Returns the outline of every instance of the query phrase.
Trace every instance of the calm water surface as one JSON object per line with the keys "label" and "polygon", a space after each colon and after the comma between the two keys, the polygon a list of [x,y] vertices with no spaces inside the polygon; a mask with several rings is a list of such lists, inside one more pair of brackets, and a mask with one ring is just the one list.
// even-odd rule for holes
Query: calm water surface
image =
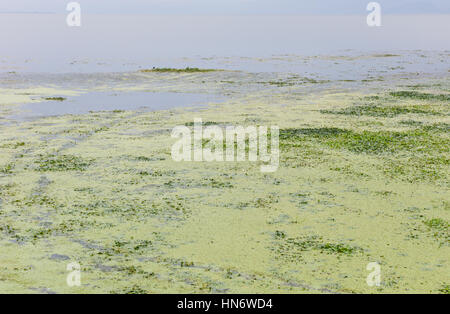
{"label": "calm water surface", "polygon": [[[427,15],[383,16],[381,27],[367,27],[365,16],[219,16],[140,16],[82,15],[82,27],[70,27],[65,24],[66,15],[22,14],[2,14],[0,18],[0,71],[41,72],[99,72],[130,71],[155,66],[193,66],[256,71],[308,71],[311,64],[298,62],[294,64],[276,60],[261,62],[260,58],[291,55],[311,56],[320,55],[356,55],[377,52],[392,52],[416,50],[446,52],[447,63],[450,46],[450,15]],[[312,67],[330,72],[328,63],[315,62]]]}

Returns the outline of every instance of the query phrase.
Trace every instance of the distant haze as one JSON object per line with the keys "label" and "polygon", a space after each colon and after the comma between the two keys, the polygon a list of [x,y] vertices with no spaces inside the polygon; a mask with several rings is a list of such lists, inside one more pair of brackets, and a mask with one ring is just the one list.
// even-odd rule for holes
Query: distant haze
{"label": "distant haze", "polygon": [[[378,52],[400,53],[404,50],[431,50],[444,52],[438,58],[439,71],[447,71],[449,59],[446,51],[450,51],[450,15],[387,15],[382,18],[382,27],[368,27],[365,15],[337,16],[162,16],[136,15],[83,15],[81,27],[67,27],[65,14],[0,14],[0,42],[6,43],[0,46],[0,71],[67,72],[122,71],[135,70],[140,67],[175,67],[194,66],[212,68],[242,69],[241,63],[225,59],[229,57],[267,57],[291,54],[297,55],[340,54],[350,49],[355,54]],[[409,58],[398,66],[404,67],[418,62]],[[367,62],[370,67],[378,68],[371,58]],[[424,58],[419,60],[421,64],[429,60]],[[261,71],[260,63],[255,70]],[[223,60],[219,65],[215,60]]]}
{"label": "distant haze", "polygon": [[[94,0],[78,0],[82,7],[83,12],[89,14],[141,14],[164,15],[178,14],[189,15],[308,15],[342,15],[365,14],[369,0],[344,0],[340,1],[334,0]],[[450,14],[450,0],[379,0],[384,14]],[[44,12],[49,13],[64,13],[66,5],[70,0],[12,0],[0,2],[0,13],[32,13]]]}

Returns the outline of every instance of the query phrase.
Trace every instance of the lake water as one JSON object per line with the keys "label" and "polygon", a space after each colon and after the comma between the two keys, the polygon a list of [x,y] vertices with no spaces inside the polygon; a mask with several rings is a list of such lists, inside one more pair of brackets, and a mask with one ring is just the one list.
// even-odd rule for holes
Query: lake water
{"label": "lake water", "polygon": [[[161,16],[139,15],[134,16],[82,15],[82,27],[67,27],[65,15],[47,14],[0,14],[0,87],[13,88],[41,85],[76,89],[86,85],[89,89],[98,84],[112,86],[123,79],[120,74],[114,72],[134,72],[140,69],[156,67],[188,67],[213,68],[268,73],[291,73],[317,80],[348,81],[376,80],[385,75],[409,77],[414,73],[447,75],[450,68],[450,15],[397,16],[389,15],[383,16],[381,27],[368,27],[365,16]],[[20,118],[67,114],[82,114],[91,111],[114,110],[154,110],[203,104],[218,100],[209,95],[182,93],[152,93],[135,91],[127,93],[89,92],[62,102],[51,101],[23,105]],[[144,78],[133,77],[132,83],[147,84]]]}
{"label": "lake water", "polygon": [[[134,16],[82,15],[82,27],[67,27],[65,15],[25,14],[1,14],[0,22],[0,71],[35,72],[97,72],[134,71],[140,68],[171,66],[176,67],[187,66],[210,67],[256,71],[284,71],[292,69],[293,63],[287,64],[277,59],[262,63],[258,58],[271,58],[275,56],[298,55],[306,56],[321,55],[357,55],[372,52],[392,52],[417,50],[446,52],[447,61],[450,48],[450,15],[428,15],[382,16],[382,27],[367,27],[366,16],[163,16],[138,15]],[[329,68],[326,63],[317,64],[313,67]],[[303,71],[301,64],[297,62],[298,71]]]}
{"label": "lake water", "polygon": [[144,111],[149,110],[163,110],[177,107],[198,106],[204,105],[210,102],[219,102],[223,99],[218,96],[201,94],[187,93],[172,93],[134,92],[90,92],[77,96],[69,97],[62,101],[52,100],[25,104],[20,106],[21,112],[8,118],[17,119],[24,119],[71,114],[72,115],[85,114],[90,112],[124,110],[140,110]]}

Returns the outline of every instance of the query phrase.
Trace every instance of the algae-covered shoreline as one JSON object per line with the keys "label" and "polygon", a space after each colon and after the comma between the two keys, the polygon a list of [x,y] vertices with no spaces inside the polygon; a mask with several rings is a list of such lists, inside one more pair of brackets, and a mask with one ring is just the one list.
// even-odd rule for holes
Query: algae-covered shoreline
{"label": "algae-covered shoreline", "polygon": [[[0,115],[0,292],[41,293],[421,293],[449,293],[450,220],[449,163],[449,99],[450,83],[448,74],[414,76],[411,72],[361,80],[335,80],[288,73],[255,73],[235,71],[188,70],[168,70],[78,76],[69,74],[35,80],[40,76],[12,74],[0,84]],[[174,162],[171,157],[171,130],[177,125],[190,125],[196,117],[218,125],[277,125],[280,129],[280,166],[275,173],[260,173],[258,163]],[[163,110],[116,110],[18,120],[11,118],[22,110],[20,104],[54,101],[61,105],[80,94],[104,90],[118,92],[139,92],[204,93],[224,97],[207,105]],[[66,281],[70,261],[81,264],[82,286],[69,288]],[[381,286],[367,286],[367,265],[373,261],[381,266]]]}

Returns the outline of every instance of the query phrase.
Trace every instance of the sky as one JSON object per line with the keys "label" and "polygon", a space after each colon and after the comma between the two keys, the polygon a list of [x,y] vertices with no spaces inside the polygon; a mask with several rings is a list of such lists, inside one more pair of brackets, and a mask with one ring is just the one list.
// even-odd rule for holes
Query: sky
{"label": "sky", "polygon": [[[84,14],[123,14],[180,15],[343,15],[366,14],[366,7],[370,0],[77,0],[80,4]],[[450,14],[450,0],[377,0],[381,5],[383,14]],[[35,13],[58,13],[65,14],[66,5],[72,0],[0,0],[0,12],[16,13],[20,12]]]}

